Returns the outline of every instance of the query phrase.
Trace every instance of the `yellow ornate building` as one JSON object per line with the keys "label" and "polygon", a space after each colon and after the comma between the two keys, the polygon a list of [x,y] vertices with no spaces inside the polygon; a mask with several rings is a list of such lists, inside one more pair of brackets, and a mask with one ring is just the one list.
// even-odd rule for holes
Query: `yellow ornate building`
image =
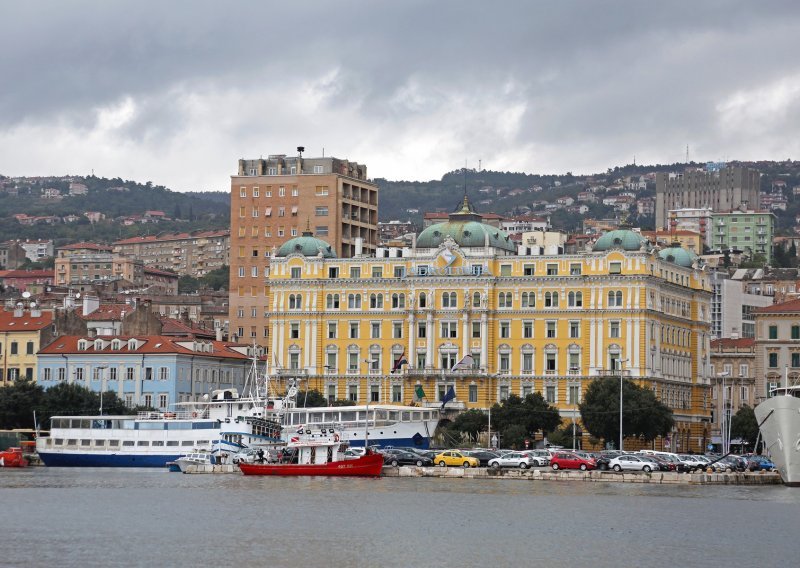
{"label": "yellow ornate building", "polygon": [[540,250],[518,249],[503,231],[483,223],[465,199],[462,207],[445,222],[425,228],[411,248],[380,250],[373,256],[339,259],[329,245],[308,232],[285,243],[272,260],[266,282],[269,290],[270,361],[274,377],[301,377],[330,399],[411,403],[419,386],[426,393],[420,404],[435,407],[451,386],[457,397],[446,405],[449,410],[484,409],[514,393],[521,396],[538,391],[570,421],[589,383],[599,376],[623,374],[652,390],[675,412],[676,427],[671,439],[657,441],[658,448],[701,451],[710,437],[709,351],[710,283],[692,253],[680,248],[653,249],[640,234],[629,230],[614,230],[599,238],[592,252],[573,255],[543,256]]}

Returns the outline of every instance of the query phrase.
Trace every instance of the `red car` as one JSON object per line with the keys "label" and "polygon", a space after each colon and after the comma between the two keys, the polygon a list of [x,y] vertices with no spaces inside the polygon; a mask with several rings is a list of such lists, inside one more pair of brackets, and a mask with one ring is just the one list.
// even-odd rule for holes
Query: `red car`
{"label": "red car", "polygon": [[591,470],[596,468],[596,462],[592,459],[587,459],[570,452],[556,452],[550,460],[550,464],[553,470],[566,469],[570,469]]}

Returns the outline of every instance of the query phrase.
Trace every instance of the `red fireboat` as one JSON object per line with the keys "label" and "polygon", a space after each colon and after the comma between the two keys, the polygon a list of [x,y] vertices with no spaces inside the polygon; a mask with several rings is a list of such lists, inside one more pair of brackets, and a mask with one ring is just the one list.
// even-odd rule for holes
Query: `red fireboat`
{"label": "red fireboat", "polygon": [[21,447],[12,447],[0,452],[0,467],[25,467],[28,465],[28,461],[23,457],[23,453]]}
{"label": "red fireboat", "polygon": [[299,476],[335,476],[380,477],[383,466],[383,456],[367,449],[363,456],[352,459],[345,459],[347,444],[340,441],[340,435],[333,425],[318,424],[313,429],[309,426],[301,427],[285,447],[276,463],[239,463],[243,475]]}

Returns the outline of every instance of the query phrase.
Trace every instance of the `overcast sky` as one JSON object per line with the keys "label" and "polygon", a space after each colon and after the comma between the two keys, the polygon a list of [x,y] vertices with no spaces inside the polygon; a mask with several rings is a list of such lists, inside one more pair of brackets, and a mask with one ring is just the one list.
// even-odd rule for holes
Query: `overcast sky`
{"label": "overcast sky", "polygon": [[534,173],[588,173],[630,163],[668,163],[684,160],[688,143],[691,160],[800,158],[800,2],[706,1],[553,2],[423,1],[404,0],[271,2],[201,1],[9,1],[0,2],[0,173],[7,175],[90,174],[158,183],[179,191],[228,190],[239,159],[294,152],[298,144],[306,147],[306,156],[335,156],[367,164],[370,178],[430,180],[463,166]]}

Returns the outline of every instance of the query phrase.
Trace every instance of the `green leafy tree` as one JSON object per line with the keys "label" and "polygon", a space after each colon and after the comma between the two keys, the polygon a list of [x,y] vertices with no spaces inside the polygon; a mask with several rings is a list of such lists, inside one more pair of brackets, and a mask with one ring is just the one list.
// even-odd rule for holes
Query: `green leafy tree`
{"label": "green leafy tree", "polygon": [[759,433],[758,422],[755,416],[753,408],[744,404],[731,419],[731,438],[739,438],[745,441],[753,448],[755,444]]}
{"label": "green leafy tree", "polygon": [[458,415],[455,420],[451,423],[450,428],[467,436],[470,441],[476,441],[479,433],[487,430],[488,426],[488,415],[482,411],[476,409],[472,409]]}
{"label": "green leafy tree", "polygon": [[[641,387],[626,378],[623,382],[623,432],[626,437],[637,437],[649,442],[659,436],[664,436],[670,432],[674,424],[671,410],[657,399],[651,390]],[[594,380],[588,387],[582,403],[579,406],[582,422],[586,430],[594,437],[602,440],[607,443],[612,442],[616,444],[619,438],[619,407],[620,382],[618,377],[604,377]]]}
{"label": "green leafy tree", "polygon": [[206,287],[214,290],[229,289],[229,266],[223,266],[218,269],[213,270],[200,278],[200,283]]}
{"label": "green leafy tree", "polygon": [[44,389],[31,380],[20,379],[5,387],[0,389],[0,428],[6,429],[23,428],[34,428],[33,410],[41,407],[44,394]]}
{"label": "green leafy tree", "polygon": [[179,294],[191,294],[197,292],[200,286],[200,282],[198,279],[188,275],[184,275],[179,278],[178,283],[178,290]]}
{"label": "green leafy tree", "polygon": [[308,407],[321,407],[328,406],[328,401],[318,390],[313,389],[306,391],[298,391],[296,398],[296,405],[301,408]]}
{"label": "green leafy tree", "polygon": [[554,431],[562,421],[557,408],[550,404],[538,392],[528,395],[523,399],[515,395],[510,396],[500,404],[495,404],[492,408],[492,420],[501,434],[503,446],[515,445],[520,448],[520,442],[526,438],[532,438],[537,432],[541,431],[545,433]]}

